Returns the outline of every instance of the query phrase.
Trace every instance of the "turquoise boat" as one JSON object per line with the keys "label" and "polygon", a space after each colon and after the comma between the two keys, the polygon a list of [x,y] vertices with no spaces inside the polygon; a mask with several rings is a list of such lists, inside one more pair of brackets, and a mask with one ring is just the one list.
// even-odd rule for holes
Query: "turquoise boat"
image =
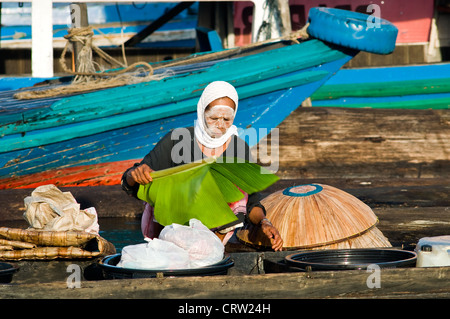
{"label": "turquoise boat", "polygon": [[[242,137],[257,136],[247,140],[251,148],[275,128],[361,50],[381,54],[390,54],[395,47],[397,28],[383,19],[378,28],[367,28],[367,15],[338,9],[312,8],[309,14],[308,38],[278,39],[239,48],[196,54],[182,59],[153,64],[154,74],[164,75],[161,79],[89,92],[29,100],[15,98],[16,90],[0,91],[0,188],[31,188],[50,183],[60,186],[110,185],[119,183],[123,171],[134,163],[140,161],[166,133],[177,127],[193,126],[196,117],[196,105],[203,88],[209,83],[216,80],[228,81],[236,87],[240,99],[239,110],[234,122]],[[71,85],[71,83],[54,83],[50,82],[29,90],[38,90]]]}
{"label": "turquoise boat", "polygon": [[362,108],[360,107],[395,109],[450,109],[450,63],[436,63],[436,64],[371,68],[345,69],[340,70],[328,81],[311,96],[312,106]]}

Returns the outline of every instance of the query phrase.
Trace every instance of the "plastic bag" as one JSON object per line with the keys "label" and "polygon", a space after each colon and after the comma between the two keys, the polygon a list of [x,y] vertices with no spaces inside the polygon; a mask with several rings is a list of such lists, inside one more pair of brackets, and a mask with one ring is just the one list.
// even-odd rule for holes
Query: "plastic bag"
{"label": "plastic bag", "polygon": [[207,266],[218,262],[222,260],[224,255],[224,245],[218,237],[197,219],[191,219],[188,226],[177,224],[168,225],[160,232],[159,239],[171,242],[182,248],[188,252],[190,261],[190,268],[195,268]]}
{"label": "plastic bag", "polygon": [[185,269],[189,268],[189,255],[187,251],[170,242],[158,239],[159,238],[152,239],[146,238],[147,243],[125,246],[122,250],[121,258],[119,262],[116,266],[119,267],[135,269],[159,270],[166,269]]}

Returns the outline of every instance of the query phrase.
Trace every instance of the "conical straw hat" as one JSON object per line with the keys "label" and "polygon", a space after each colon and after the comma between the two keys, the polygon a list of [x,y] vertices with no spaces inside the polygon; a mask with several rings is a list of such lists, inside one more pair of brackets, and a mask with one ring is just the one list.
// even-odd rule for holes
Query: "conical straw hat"
{"label": "conical straw hat", "polygon": [[[276,192],[263,199],[262,204],[266,207],[267,217],[278,230],[284,241],[283,247],[286,249],[349,248],[388,247],[392,246],[376,227],[378,219],[369,206],[350,194],[331,186],[318,184],[308,184],[288,188]],[[242,242],[249,245],[259,247],[271,247],[270,243],[259,227],[248,225],[237,232],[237,238]]]}

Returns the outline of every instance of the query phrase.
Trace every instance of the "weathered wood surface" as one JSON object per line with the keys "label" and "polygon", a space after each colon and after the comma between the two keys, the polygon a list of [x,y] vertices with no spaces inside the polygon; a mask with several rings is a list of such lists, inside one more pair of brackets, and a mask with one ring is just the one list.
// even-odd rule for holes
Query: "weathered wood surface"
{"label": "weathered wood surface", "polygon": [[[303,179],[282,179],[261,193],[264,196],[287,187],[311,183],[320,183],[330,185],[344,190],[357,197],[373,208],[382,207],[398,207],[403,208],[426,207],[450,207],[450,178],[399,178],[393,179],[376,177],[374,178],[325,178]],[[139,217],[142,212],[142,203],[134,198],[128,197],[118,184],[113,186],[77,187],[61,188],[61,191],[70,191],[83,208],[95,207],[100,217]],[[32,189],[0,190],[0,222],[24,220],[22,216],[25,211],[24,198],[31,195]]]}
{"label": "weathered wood surface", "polygon": [[[448,197],[450,182],[450,110],[396,110],[301,107],[292,113],[279,127],[279,150],[276,174],[280,176],[281,181],[267,190],[266,194],[283,187],[310,182],[320,182],[359,194],[374,206],[379,201],[387,203],[389,195],[392,203],[400,204],[405,198],[416,206],[422,201],[427,201],[429,206],[448,206]],[[131,217],[141,213],[142,207],[141,203],[125,195],[119,186],[109,186],[64,188],[65,191],[70,191],[84,207],[95,206],[100,216],[109,217],[126,216]],[[21,219],[24,210],[23,199],[31,193],[32,189],[0,190],[0,221]],[[256,148],[255,157],[266,163],[267,158],[259,158]]]}
{"label": "weathered wood surface", "polygon": [[61,299],[70,298],[93,299],[105,298],[154,299],[188,299],[203,298],[207,299],[222,298],[239,299],[244,298],[251,299],[334,298],[450,298],[450,267],[440,267],[438,268],[416,268],[386,269],[381,271],[380,288],[369,288],[367,284],[370,273],[362,271],[306,272],[256,275],[166,278],[132,279],[93,281],[83,281],[80,288],[68,289],[65,281],[49,283],[14,285],[0,285],[0,295],[4,298],[38,298]]}
{"label": "weathered wood surface", "polygon": [[[291,186],[316,182],[331,185],[344,190],[357,197],[366,203],[372,208],[379,219],[379,228],[389,239],[397,244],[404,244],[416,242],[420,238],[426,236],[434,236],[448,233],[450,222],[450,203],[448,179],[402,179],[397,181],[381,180],[373,180],[369,186],[363,180],[323,179],[301,180],[281,180],[266,190],[262,195],[267,195],[274,191]],[[111,217],[120,217],[139,218],[142,211],[142,203],[135,199],[127,197],[119,186],[104,186],[106,187],[84,188],[76,188],[62,189],[66,191],[71,191],[74,196],[81,204],[81,208],[95,207],[101,219]],[[0,194],[0,201],[2,205],[0,216],[0,221],[4,226],[15,227],[14,223],[24,223],[23,214],[24,210],[23,199],[30,194],[32,190],[2,190]]]}
{"label": "weathered wood surface", "polygon": [[450,176],[450,110],[401,110],[304,107],[296,110],[279,126],[279,169],[278,174],[284,178],[296,179],[301,178],[373,178],[380,177],[388,179],[405,178],[441,178]]}
{"label": "weathered wood surface", "polygon": [[[78,187],[61,187],[60,190],[64,192],[71,192],[74,197],[83,209],[90,207],[95,207],[100,217],[135,217],[141,214],[143,205],[139,200],[130,197],[125,194],[120,185],[112,186]],[[0,208],[0,221],[23,220],[22,216],[25,211],[24,201],[25,197],[30,196],[33,189],[10,189],[8,190],[0,190],[0,201],[2,204]]]}
{"label": "weathered wood surface", "polygon": [[[300,108],[280,125],[280,157],[278,174],[282,179],[267,189],[263,195],[291,186],[316,182],[338,187],[356,196],[372,207],[379,220],[378,227],[395,246],[415,244],[421,237],[449,234],[450,148],[449,111],[427,111],[311,108]],[[450,267],[390,269],[383,270],[381,274],[381,288],[367,288],[367,279],[370,274],[362,271],[276,273],[265,273],[261,265],[261,256],[274,260],[281,258],[283,254],[253,251],[249,248],[246,259],[241,254],[228,276],[144,279],[140,280],[117,280],[83,281],[80,289],[68,289],[65,280],[67,263],[24,262],[22,277],[17,276],[18,284],[0,285],[0,297],[5,298],[168,298],[182,299],[197,298],[422,298],[450,298]],[[94,206],[101,217],[124,217],[139,218],[143,206],[138,200],[127,197],[118,185],[89,188],[64,188],[63,191],[71,191],[83,208]],[[20,221],[24,210],[23,199],[31,193],[32,189],[0,191],[0,222]],[[35,273],[45,268],[56,276],[43,283],[37,284],[27,276],[27,272]]]}

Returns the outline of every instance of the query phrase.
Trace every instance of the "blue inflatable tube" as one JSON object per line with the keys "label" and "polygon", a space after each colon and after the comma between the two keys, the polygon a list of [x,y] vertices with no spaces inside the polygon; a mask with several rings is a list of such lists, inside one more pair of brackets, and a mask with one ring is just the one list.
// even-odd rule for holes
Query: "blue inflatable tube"
{"label": "blue inflatable tube", "polygon": [[379,54],[387,54],[392,53],[395,47],[398,29],[389,21],[362,13],[333,8],[317,7],[310,9],[308,20],[310,24],[307,30],[308,34],[313,37],[324,41],[362,51]]}

